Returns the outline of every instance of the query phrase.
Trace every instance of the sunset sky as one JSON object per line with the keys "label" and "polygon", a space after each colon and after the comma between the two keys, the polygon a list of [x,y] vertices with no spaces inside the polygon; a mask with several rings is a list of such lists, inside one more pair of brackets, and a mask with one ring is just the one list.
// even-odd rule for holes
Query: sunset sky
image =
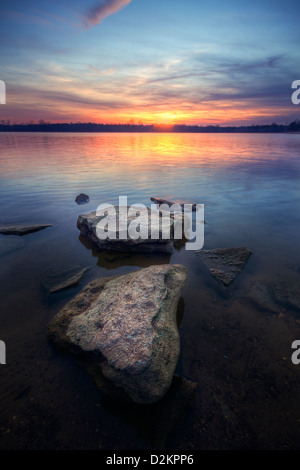
{"label": "sunset sky", "polygon": [[6,104],[0,104],[0,119],[18,123],[43,120],[51,122],[96,122],[100,123],[215,124],[226,125],[287,123],[300,118],[300,107],[291,103],[292,81],[300,79],[300,0],[101,0],[0,0],[0,79],[6,83]]}

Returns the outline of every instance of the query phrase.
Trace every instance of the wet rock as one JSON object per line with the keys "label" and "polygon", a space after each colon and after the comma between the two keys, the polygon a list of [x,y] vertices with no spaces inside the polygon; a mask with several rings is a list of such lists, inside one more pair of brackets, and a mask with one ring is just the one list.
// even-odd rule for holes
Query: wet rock
{"label": "wet rock", "polygon": [[21,236],[35,232],[45,229],[45,228],[53,226],[52,224],[43,224],[39,225],[34,225],[22,226],[18,225],[16,226],[12,226],[0,227],[0,234],[7,235],[16,235]]}
{"label": "wet rock", "polygon": [[55,293],[68,288],[73,287],[78,285],[80,281],[83,277],[85,272],[91,268],[87,267],[82,269],[74,268],[70,268],[63,272],[56,275],[50,276],[48,280],[44,282],[44,285],[50,293]]}
{"label": "wet rock", "polygon": [[147,404],[159,401],[167,392],[170,387],[179,356],[180,342],[176,319],[177,308],[179,300],[187,275],[185,267],[180,265],[158,265],[123,275],[97,279],[86,286],[51,322],[48,329],[49,338],[58,346],[76,357],[94,377],[96,383],[101,390],[101,376],[103,376],[125,395],[135,402]]}
{"label": "wet rock", "polygon": [[44,288],[50,293],[52,293],[72,287],[77,286],[84,275],[84,273],[91,267],[84,267],[77,265],[67,265],[69,266],[48,268],[47,269],[46,273],[42,274],[41,282]]}
{"label": "wet rock", "polygon": [[78,205],[85,204],[87,204],[89,201],[89,196],[83,193],[81,193],[76,197],[75,201]]}
{"label": "wet rock", "polygon": [[[158,205],[164,204],[169,206],[170,207],[173,205],[178,205],[182,209],[184,208],[184,204],[189,204],[191,203],[180,201],[172,201],[165,199],[154,197],[150,197],[151,201]],[[195,204],[191,204],[193,212],[197,210],[197,204],[193,203]]]}
{"label": "wet rock", "polygon": [[[159,212],[159,216],[157,221],[151,217],[151,210],[147,208],[148,217],[144,218],[139,218],[139,232],[142,234],[146,233],[148,238],[140,236],[134,239],[128,236],[128,231],[133,223],[137,221],[139,215],[128,215],[127,222],[126,232],[119,230],[121,217],[119,207],[114,205],[115,215],[108,215],[100,216],[95,212],[79,215],[77,221],[77,227],[81,233],[89,238],[97,244],[99,248],[109,250],[125,252],[157,252],[172,253],[174,248],[174,241],[176,241],[174,234],[175,232],[175,227],[177,223],[183,225],[184,215],[178,214],[176,216],[172,213],[163,211]],[[97,226],[105,217],[105,223],[112,227],[115,223],[116,230],[111,232],[107,231],[108,235],[112,235],[112,237],[104,239],[100,239],[97,234]],[[167,216],[169,220],[170,233],[167,239],[162,232],[162,226],[161,221],[163,216]],[[158,235],[157,238],[151,238],[151,226],[157,228]],[[136,209],[137,214],[140,208],[131,206],[131,210]]]}
{"label": "wet rock", "polygon": [[202,250],[196,251],[197,257],[198,255],[214,277],[225,285],[228,286],[243,269],[251,253],[251,251],[244,247],[240,247],[236,248],[230,248],[218,249]]}

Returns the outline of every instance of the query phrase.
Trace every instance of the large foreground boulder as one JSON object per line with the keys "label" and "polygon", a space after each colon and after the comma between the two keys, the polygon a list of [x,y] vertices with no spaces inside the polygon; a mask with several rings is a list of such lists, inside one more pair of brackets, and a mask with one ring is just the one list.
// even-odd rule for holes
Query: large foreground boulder
{"label": "large foreground boulder", "polygon": [[180,342],[176,318],[177,306],[187,275],[185,267],[180,265],[158,265],[123,275],[97,279],[86,286],[50,323],[48,331],[50,339],[58,346],[75,356],[93,376],[96,383],[103,392],[112,389],[101,379],[106,378],[116,388],[114,396],[123,395],[138,403],[153,403],[159,401],[169,389],[178,360],[180,349]]}
{"label": "large foreground boulder", "polygon": [[[100,249],[107,250],[111,250],[121,252],[158,252],[173,253],[174,241],[182,239],[182,235],[176,238],[176,224],[183,226],[185,220],[185,224],[189,224],[188,218],[184,219],[184,214],[179,213],[176,215],[167,211],[162,211],[158,212],[159,216],[157,220],[153,217],[153,212],[147,207],[147,217],[144,219],[138,216],[140,208],[137,206],[126,207],[126,211],[131,210],[131,214],[127,215],[127,226],[124,232],[120,228],[120,210],[119,206],[114,206],[115,215],[98,215],[96,211],[86,214],[79,215],[77,221],[77,227],[83,235],[87,237],[97,244]],[[116,230],[112,231],[107,231],[108,237],[105,239],[99,238],[97,231],[97,225],[105,219],[107,226],[115,224]],[[137,232],[148,235],[144,238],[140,235],[134,239],[129,236],[130,228],[134,223],[138,226]],[[162,217],[169,228],[169,234],[165,233],[162,229]],[[157,237],[151,236],[151,229],[157,228]]]}

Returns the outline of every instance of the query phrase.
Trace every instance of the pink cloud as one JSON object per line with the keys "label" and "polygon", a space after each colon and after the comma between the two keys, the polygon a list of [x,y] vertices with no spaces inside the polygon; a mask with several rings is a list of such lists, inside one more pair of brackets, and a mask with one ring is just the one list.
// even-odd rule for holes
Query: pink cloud
{"label": "pink cloud", "polygon": [[121,9],[128,5],[132,0],[104,0],[103,2],[99,2],[88,10],[86,14],[85,21],[86,26],[90,26],[98,24],[104,19],[112,14],[117,13]]}

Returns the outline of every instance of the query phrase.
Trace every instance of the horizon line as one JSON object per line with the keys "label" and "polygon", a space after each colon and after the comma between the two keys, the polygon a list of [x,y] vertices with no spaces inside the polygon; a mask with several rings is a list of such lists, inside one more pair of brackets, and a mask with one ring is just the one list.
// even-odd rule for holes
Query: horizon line
{"label": "horizon line", "polygon": [[100,126],[123,127],[134,127],[157,128],[176,128],[180,127],[187,128],[197,128],[201,129],[206,128],[215,128],[219,129],[230,128],[239,128],[262,127],[287,127],[293,124],[300,125],[300,120],[296,119],[288,123],[280,124],[274,122],[270,124],[254,124],[256,123],[248,124],[233,125],[211,124],[194,124],[178,123],[174,124],[160,123],[162,124],[154,123],[131,123],[133,122],[125,123],[100,123],[88,121],[79,121],[75,122],[71,121],[59,122],[47,122],[42,119],[37,122],[32,121],[19,123],[10,121],[10,119],[4,120],[3,118],[0,122],[0,129],[3,127],[10,127],[21,126],[25,127],[36,126]]}

